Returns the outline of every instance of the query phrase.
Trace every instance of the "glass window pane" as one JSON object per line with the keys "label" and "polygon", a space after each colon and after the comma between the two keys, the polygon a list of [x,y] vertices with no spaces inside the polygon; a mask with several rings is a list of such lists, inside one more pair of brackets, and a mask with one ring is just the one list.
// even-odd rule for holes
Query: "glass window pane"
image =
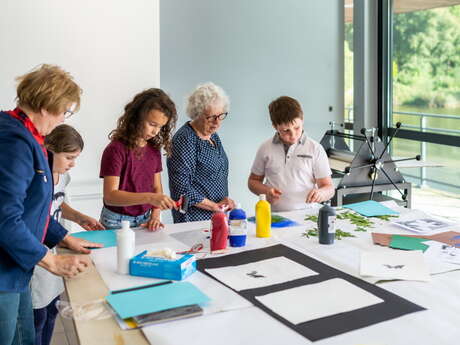
{"label": "glass window pane", "polygon": [[439,165],[435,167],[421,167],[401,168],[400,170],[406,180],[413,183],[414,187],[424,187],[439,190],[460,198],[460,170],[459,166],[460,158],[460,149],[456,147],[437,144],[419,142],[417,141],[398,138],[394,138],[392,148],[392,159],[413,157],[424,152],[425,152],[425,161],[433,165]]}
{"label": "glass window pane", "polygon": [[460,135],[460,5],[436,8],[436,1],[430,0],[419,2],[404,0],[395,0],[394,4],[393,25],[393,58],[392,63],[393,75],[393,114],[390,124],[394,126],[397,121],[403,122],[403,128],[412,130],[453,135]]}
{"label": "glass window pane", "polygon": [[[393,10],[392,85],[393,94],[392,105],[393,112],[390,116],[390,126],[394,127],[396,122],[402,122],[402,128],[422,132],[460,136],[460,7],[459,2],[453,1],[451,6],[446,6],[446,1],[441,8],[438,1],[432,0],[420,1],[394,0]],[[394,158],[413,157],[419,153],[427,163],[439,163],[442,167],[405,168],[401,170],[407,180],[414,183],[414,187],[423,187],[424,194],[428,190],[460,198],[460,148],[402,139],[394,139],[390,149]],[[414,208],[418,205],[414,202]]]}

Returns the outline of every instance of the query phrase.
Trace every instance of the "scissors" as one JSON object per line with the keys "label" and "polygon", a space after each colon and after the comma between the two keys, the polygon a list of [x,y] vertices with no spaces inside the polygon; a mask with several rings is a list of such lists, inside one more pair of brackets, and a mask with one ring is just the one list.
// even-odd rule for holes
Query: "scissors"
{"label": "scissors", "polygon": [[186,251],[176,252],[178,254],[192,254],[199,253],[204,247],[202,243],[198,243],[194,245],[190,248],[190,249]]}

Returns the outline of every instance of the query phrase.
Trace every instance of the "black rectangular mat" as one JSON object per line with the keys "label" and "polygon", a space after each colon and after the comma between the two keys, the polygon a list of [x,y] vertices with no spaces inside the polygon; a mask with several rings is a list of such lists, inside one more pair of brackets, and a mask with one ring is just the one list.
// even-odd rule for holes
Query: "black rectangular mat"
{"label": "black rectangular mat", "polygon": [[[280,244],[264,248],[218,257],[198,260],[197,265],[198,270],[217,280],[213,276],[206,273],[205,269],[219,268],[229,266],[241,265],[277,257],[284,257],[303,265],[319,274],[279,284],[258,288],[244,290],[236,292],[273,317],[311,341],[316,341],[396,318],[414,312],[425,310],[426,309],[379,287],[352,276],[329,266],[289,247]],[[334,278],[340,278],[382,299],[385,302],[362,308],[313,320],[295,325],[277,314],[258,301],[255,297],[300,286],[322,282]]]}

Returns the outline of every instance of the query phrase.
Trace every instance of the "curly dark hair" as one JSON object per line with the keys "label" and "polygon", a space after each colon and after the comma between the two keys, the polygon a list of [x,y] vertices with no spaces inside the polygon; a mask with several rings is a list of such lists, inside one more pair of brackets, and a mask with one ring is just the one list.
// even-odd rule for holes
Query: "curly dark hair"
{"label": "curly dark hair", "polygon": [[129,148],[133,150],[137,148],[137,141],[144,128],[144,121],[148,113],[153,110],[161,111],[168,119],[168,122],[164,125],[156,136],[148,140],[148,144],[159,150],[163,146],[166,153],[169,156],[171,152],[171,142],[172,132],[175,127],[177,119],[177,113],[175,105],[171,99],[163,90],[156,88],[150,88],[136,95],[131,102],[126,105],[124,109],[124,114],[117,120],[117,128],[109,133],[109,139],[114,140],[119,140]]}

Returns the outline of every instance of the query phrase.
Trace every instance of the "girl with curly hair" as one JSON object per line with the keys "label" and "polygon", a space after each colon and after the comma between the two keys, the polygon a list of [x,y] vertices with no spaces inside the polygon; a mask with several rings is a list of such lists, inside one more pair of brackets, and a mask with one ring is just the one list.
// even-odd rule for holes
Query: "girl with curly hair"
{"label": "girl with curly hair", "polygon": [[162,165],[161,158],[161,147],[169,156],[171,148],[171,134],[174,129],[177,119],[177,114],[175,105],[168,95],[160,89],[151,88],[136,95],[131,102],[125,106],[124,113],[118,120],[116,129],[109,134],[110,143],[105,149],[101,161],[100,178],[104,178],[103,196],[104,206],[101,213],[101,223],[108,229],[120,228],[122,220],[129,220],[132,227],[143,226],[152,231],[164,226],[160,220],[160,210],[175,208],[175,204],[173,200],[163,193],[161,178]]}

